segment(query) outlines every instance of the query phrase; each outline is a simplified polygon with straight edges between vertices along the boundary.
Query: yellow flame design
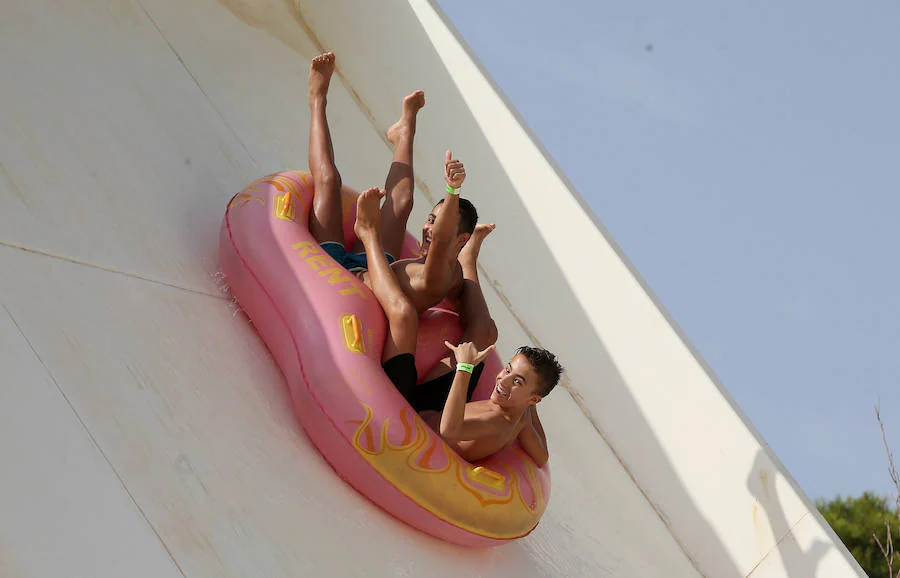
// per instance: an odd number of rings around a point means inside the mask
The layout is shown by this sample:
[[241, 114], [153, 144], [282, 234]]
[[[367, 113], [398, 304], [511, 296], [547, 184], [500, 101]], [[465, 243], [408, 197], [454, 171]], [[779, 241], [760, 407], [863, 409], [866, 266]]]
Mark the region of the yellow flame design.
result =
[[257, 196], [244, 192], [243, 192], [236, 195], [229, 203], [227, 208], [230, 209], [236, 206], [238, 207], [242, 207], [254, 201], [258, 201], [264, 205], [266, 200], [262, 197]]
[[[358, 453], [386, 479], [417, 504], [441, 519], [476, 534], [498, 539], [512, 539], [526, 534], [533, 529], [546, 506], [536, 468], [525, 458], [526, 479], [521, 479], [519, 473], [507, 467], [503, 482], [499, 482], [497, 475], [465, 462], [443, 442], [411, 408], [403, 407], [398, 415], [404, 435], [399, 443], [392, 443], [388, 434], [390, 419], [385, 419], [378, 433], [373, 425], [373, 409], [366, 404], [362, 404], [366, 413], [362, 420], [351, 420], [347, 422], [358, 425], [351, 440]], [[534, 503], [528, 503], [522, 491], [522, 483], [529, 485], [535, 498]]]
[[301, 185], [308, 188], [312, 188], [311, 176], [308, 172], [294, 171], [290, 171], [281, 173], [269, 175], [256, 180], [247, 187], [242, 194], [249, 196], [250, 192], [266, 193], [266, 187], [273, 187], [283, 193], [292, 197], [292, 201], [295, 199], [302, 203], [305, 209], [308, 209], [307, 200], [301, 195], [300, 188]]

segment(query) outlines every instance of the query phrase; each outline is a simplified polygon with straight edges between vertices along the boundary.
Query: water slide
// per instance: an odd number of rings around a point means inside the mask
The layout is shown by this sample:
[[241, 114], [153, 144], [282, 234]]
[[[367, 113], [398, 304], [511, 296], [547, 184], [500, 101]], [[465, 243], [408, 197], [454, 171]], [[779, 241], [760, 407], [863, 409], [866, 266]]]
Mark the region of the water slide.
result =
[[[34, 0], [0, 5], [0, 493], [0, 577], [151, 577], [412, 576], [835, 577], [864, 576], [858, 566], [538, 142], [433, 1], [423, 0], [79, 0]], [[539, 406], [550, 444], [553, 487], [548, 509], [533, 534], [496, 548], [469, 549], [442, 542], [399, 522], [342, 482], [314, 447], [292, 413], [285, 381], [254, 329], [222, 290], [217, 263], [217, 233], [228, 199], [252, 181], [275, 171], [306, 168], [308, 124], [306, 77], [309, 59], [323, 50], [335, 50], [339, 65], [329, 104], [337, 158], [345, 183], [356, 188], [382, 183], [391, 155], [384, 133], [397, 117], [401, 96], [421, 87], [427, 94], [416, 141], [417, 194], [410, 229], [414, 232], [440, 194], [443, 151], [450, 147], [468, 166], [467, 189], [484, 218], [499, 225], [482, 252], [482, 274], [504, 358], [519, 344], [536, 343], [559, 353], [568, 370], [562, 386]]]

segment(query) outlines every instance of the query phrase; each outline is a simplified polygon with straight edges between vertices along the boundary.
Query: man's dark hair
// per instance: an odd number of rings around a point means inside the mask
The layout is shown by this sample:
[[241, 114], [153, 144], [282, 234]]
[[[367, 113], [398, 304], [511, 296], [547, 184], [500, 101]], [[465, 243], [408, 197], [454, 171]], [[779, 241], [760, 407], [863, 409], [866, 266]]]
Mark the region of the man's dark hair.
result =
[[564, 369], [560, 364], [554, 354], [544, 349], [527, 346], [522, 346], [517, 349], [516, 353], [524, 356], [529, 362], [538, 375], [540, 382], [534, 392], [542, 397], [546, 396], [555, 388]]
[[[478, 221], [478, 214], [474, 205], [467, 199], [459, 197], [459, 215], [457, 231], [457, 236], [466, 233], [471, 235], [474, 231]], [[434, 207], [440, 206], [445, 201], [442, 198]]]

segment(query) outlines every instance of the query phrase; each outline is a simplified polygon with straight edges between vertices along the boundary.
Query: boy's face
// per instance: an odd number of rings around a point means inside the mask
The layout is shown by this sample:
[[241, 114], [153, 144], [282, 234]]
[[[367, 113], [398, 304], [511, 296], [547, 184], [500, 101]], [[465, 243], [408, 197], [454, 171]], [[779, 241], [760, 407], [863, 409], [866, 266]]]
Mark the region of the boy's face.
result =
[[534, 392], [539, 384], [539, 377], [526, 357], [518, 354], [496, 375], [495, 386], [490, 399], [495, 403], [504, 407], [523, 407], [538, 403], [542, 398]]

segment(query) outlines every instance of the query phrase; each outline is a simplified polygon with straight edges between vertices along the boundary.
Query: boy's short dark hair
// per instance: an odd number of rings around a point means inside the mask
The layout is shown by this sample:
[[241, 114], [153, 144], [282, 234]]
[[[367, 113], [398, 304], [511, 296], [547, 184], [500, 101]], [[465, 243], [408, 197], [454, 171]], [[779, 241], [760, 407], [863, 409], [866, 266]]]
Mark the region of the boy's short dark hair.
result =
[[[459, 215], [457, 233], [459, 235], [466, 233], [471, 235], [474, 231], [478, 221], [478, 214], [474, 205], [467, 199], [459, 197]], [[442, 198], [434, 207], [440, 206], [444, 201]]]
[[534, 392], [542, 397], [547, 396], [556, 386], [564, 369], [558, 361], [556, 356], [552, 353], [545, 349], [526, 346], [521, 346], [516, 351], [516, 353], [524, 356], [529, 362], [539, 377], [540, 381]]

